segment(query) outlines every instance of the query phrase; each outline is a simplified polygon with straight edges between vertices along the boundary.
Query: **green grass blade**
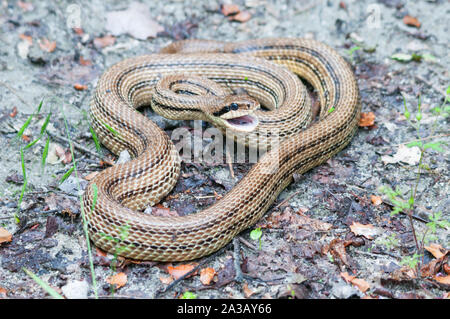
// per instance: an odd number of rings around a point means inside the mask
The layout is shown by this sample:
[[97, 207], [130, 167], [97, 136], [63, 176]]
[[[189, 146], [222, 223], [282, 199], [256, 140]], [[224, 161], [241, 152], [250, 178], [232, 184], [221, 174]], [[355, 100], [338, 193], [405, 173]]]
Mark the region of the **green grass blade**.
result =
[[72, 166], [62, 177], [60, 181], [60, 183], [62, 183], [71, 175], [74, 170], [74, 166]]
[[63, 299], [65, 298], [61, 295], [47, 284], [47, 283], [34, 274], [34, 273], [23, 267], [23, 271], [29, 276], [37, 283], [51, 296], [56, 299]]
[[94, 141], [97, 152], [98, 153], [101, 155], [101, 147], [97, 136], [95, 132], [91, 126], [89, 128], [93, 139]]
[[48, 136], [46, 142], [46, 143], [43, 151], [41, 163], [41, 168], [43, 169], [45, 166], [46, 160], [48, 155], [49, 147], [50, 138]]
[[49, 123], [50, 118], [52, 114], [52, 112], [50, 112], [47, 116], [41, 128], [40, 135], [43, 135]]

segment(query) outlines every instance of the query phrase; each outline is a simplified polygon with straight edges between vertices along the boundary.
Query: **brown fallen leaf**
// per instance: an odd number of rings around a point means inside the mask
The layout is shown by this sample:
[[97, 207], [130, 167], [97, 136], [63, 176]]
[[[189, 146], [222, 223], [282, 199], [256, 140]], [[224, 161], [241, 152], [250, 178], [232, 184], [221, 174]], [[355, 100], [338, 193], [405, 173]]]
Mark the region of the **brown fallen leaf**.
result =
[[395, 270], [391, 273], [389, 275], [389, 279], [399, 282], [404, 281], [409, 281], [416, 278], [416, 276], [415, 271], [411, 268], [407, 266], [404, 266], [400, 268]]
[[368, 283], [363, 279], [356, 278], [352, 280], [352, 284], [356, 286], [361, 292], [365, 293], [370, 287], [369, 283]]
[[434, 277], [437, 273], [439, 271], [440, 267], [442, 264], [442, 260], [440, 259], [433, 259], [427, 264], [421, 267], [420, 272], [421, 276], [424, 277]]
[[58, 158], [65, 164], [67, 164], [71, 162], [72, 160], [72, 156], [70, 150], [65, 151], [60, 145], [55, 145], [55, 153]]
[[201, 281], [203, 285], [209, 285], [216, 274], [214, 268], [208, 267], [209, 268], [205, 268], [201, 269], [200, 274], [200, 281]]
[[[174, 266], [167, 266], [167, 272], [171, 275], [176, 279], [177, 279], [183, 276], [193, 270], [193, 269], [198, 265], [194, 263], [192, 264], [184, 264], [173, 267]], [[196, 274], [194, 273], [189, 276]]]
[[92, 61], [84, 59], [82, 56], [80, 56], [79, 61], [80, 65], [86, 66], [90, 66], [92, 65]]
[[105, 257], [107, 256], [107, 252], [106, 252], [102, 250], [97, 247], [96, 248], [96, 254], [99, 256]]
[[5, 229], [1, 227], [0, 228], [0, 244], [6, 242], [11, 242], [12, 240], [12, 234]]
[[100, 173], [97, 171], [93, 171], [95, 172], [92, 172], [85, 176], [84, 177], [85, 180], [90, 181], [97, 175]]
[[47, 38], [43, 38], [39, 43], [41, 50], [51, 53], [52, 52], [56, 49], [56, 41], [49, 41]]
[[233, 4], [222, 4], [221, 7], [221, 11], [223, 15], [228, 16], [237, 14], [241, 11], [240, 10], [238, 6], [239, 5]]
[[87, 85], [83, 85], [83, 84], [76, 83], [75, 85], [74, 83], [74, 88], [78, 91], [82, 91], [87, 89], [88, 87]]
[[363, 236], [367, 238], [368, 239], [373, 239], [373, 236], [378, 234], [379, 233], [379, 229], [370, 224], [365, 225], [357, 222], [353, 222], [352, 225], [349, 226], [351, 230], [355, 235], [359, 236]]
[[243, 23], [246, 22], [251, 19], [252, 16], [251, 15], [248, 11], [242, 11], [238, 13], [238, 14], [230, 16], [227, 18], [231, 21], [235, 21]]
[[443, 268], [444, 272], [450, 275], [450, 265], [447, 263], [443, 265]]
[[159, 204], [155, 205], [157, 206], [149, 207], [150, 209], [151, 207], [151, 215], [157, 216], [170, 217], [174, 217], [179, 216], [178, 212], [170, 209], [171, 208], [164, 207], [163, 205]]
[[359, 122], [359, 126], [362, 127], [369, 127], [374, 125], [375, 119], [375, 115], [373, 112], [369, 112], [367, 113], [361, 113], [361, 117]]
[[341, 272], [340, 274], [343, 279], [348, 283], [351, 283], [356, 277], [357, 276], [352, 276], [347, 273], [349, 272]]
[[172, 276], [168, 276], [166, 277], [160, 276], [159, 278], [162, 283], [168, 285], [174, 281], [172, 280], [174, 280]]
[[71, 29], [75, 32], [73, 33], [76, 33], [78, 35], [82, 35], [84, 34], [84, 30], [83, 29], [78, 27], [75, 27]]
[[25, 135], [22, 135], [22, 140], [26, 142], [30, 142], [31, 140], [31, 138], [27, 135], [23, 134]]
[[403, 18], [403, 23], [409, 26], [414, 26], [412, 27], [420, 28], [421, 24], [417, 18], [407, 15], [406, 14]]
[[366, 281], [362, 279], [356, 278], [356, 276], [349, 275], [348, 272], [341, 272], [340, 274], [344, 279], [347, 283], [350, 283], [357, 287], [360, 291], [364, 293], [365, 292], [370, 288], [370, 286]]
[[25, 41], [29, 44], [31, 45], [33, 42], [33, 40], [31, 36], [23, 34], [21, 34], [20, 33], [19, 38]]
[[442, 284], [450, 285], [450, 275], [446, 275], [448, 276], [435, 276], [434, 279], [438, 282]]
[[101, 49], [105, 47], [113, 45], [115, 43], [116, 39], [114, 36], [110, 35], [107, 35], [103, 37], [94, 38], [94, 42], [93, 40], [94, 45], [97, 49]]
[[330, 243], [328, 249], [336, 261], [342, 261], [343, 264], [348, 267], [351, 267], [353, 263], [349, 256], [348, 255], [345, 248], [346, 246], [346, 242], [338, 238], [334, 238]]
[[243, 285], [242, 289], [243, 289], [244, 294], [245, 298], [248, 298], [252, 296], [252, 295], [256, 292], [247, 287], [249, 286], [248, 285], [246, 281]]
[[106, 280], [109, 284], [114, 285], [115, 285], [115, 289], [118, 289], [124, 286], [127, 282], [127, 275], [123, 272], [121, 272], [107, 278]]
[[22, 10], [27, 11], [32, 11], [34, 8], [33, 4], [29, 2], [24, 2], [19, 0], [17, 3], [17, 4]]
[[382, 198], [379, 196], [375, 195], [371, 195], [370, 199], [371, 199], [372, 204], [375, 206], [379, 206], [382, 202]]
[[13, 108], [10, 114], [8, 115], [13, 118], [17, 115], [18, 112], [17, 107], [13, 107]]
[[432, 254], [435, 258], [440, 259], [444, 257], [449, 251], [444, 249], [441, 245], [433, 243], [432, 243], [428, 246], [423, 247]]

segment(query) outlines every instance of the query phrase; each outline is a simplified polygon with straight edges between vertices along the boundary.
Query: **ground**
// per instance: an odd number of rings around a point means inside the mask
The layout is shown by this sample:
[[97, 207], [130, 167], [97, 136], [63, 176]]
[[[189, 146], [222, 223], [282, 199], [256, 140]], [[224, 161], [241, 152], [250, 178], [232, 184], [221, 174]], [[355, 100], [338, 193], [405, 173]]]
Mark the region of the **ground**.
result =
[[[201, 298], [448, 298], [449, 282], [448, 250], [449, 246], [449, 181], [448, 118], [431, 110], [444, 104], [449, 84], [449, 25], [450, 2], [443, 0], [409, 2], [402, 0], [356, 1], [312, 1], [236, 0], [242, 16], [226, 17], [222, 6], [231, 2], [199, 1], [142, 1], [143, 5], [127, 4], [120, 1], [31, 2], [1, 0], [0, 5], [0, 164], [0, 298], [50, 298], [49, 291], [26, 274], [24, 269], [31, 271], [63, 297], [177, 298], [189, 292]], [[79, 202], [78, 184], [74, 173], [62, 183], [73, 163], [67, 137], [74, 142], [80, 186], [84, 188], [91, 173], [100, 170], [116, 159], [105, 149], [100, 150], [104, 158], [101, 162], [90, 131], [86, 113], [97, 79], [105, 69], [124, 58], [158, 51], [163, 46], [177, 39], [194, 38], [234, 41], [258, 37], [308, 37], [322, 41], [335, 48], [353, 67], [360, 89], [363, 113], [375, 115], [374, 122], [363, 123], [349, 146], [332, 159], [295, 180], [279, 197], [260, 222], [218, 253], [192, 262], [169, 264], [123, 260], [92, 248], [94, 267], [91, 273]], [[174, 190], [158, 209], [185, 214], [206, 207], [228, 191], [248, 170], [250, 165], [241, 164], [213, 166], [183, 163], [181, 178]], [[156, 21], [144, 30], [112, 33], [116, 23], [107, 20], [107, 13], [133, 8], [139, 8], [139, 19]], [[417, 190], [411, 217], [404, 213], [390, 215], [396, 204], [379, 187], [398, 188], [400, 196], [407, 200], [416, 184]], [[425, 143], [431, 143], [419, 165], [420, 148], [403, 146], [418, 139], [418, 131]], [[192, 123], [165, 121], [144, 110], [169, 132], [176, 126], [194, 127]], [[198, 266], [188, 278], [173, 282], [175, 271]], [[417, 132], [405, 117], [404, 98], [413, 124], [417, 124], [418, 104], [420, 99], [420, 127]], [[126, 277], [126, 282], [114, 289], [108, 280]], [[261, 227], [262, 238], [254, 240], [249, 231]], [[216, 274], [210, 282], [199, 275], [209, 271]], [[41, 164], [47, 140], [49, 144], [45, 167]], [[236, 269], [243, 271], [243, 281], [236, 280]], [[33, 113], [32, 119], [24, 132], [19, 132]], [[31, 147], [24, 147], [41, 136], [40, 140]], [[40, 132], [48, 117], [46, 130]], [[147, 31], [155, 35], [147, 39]]]

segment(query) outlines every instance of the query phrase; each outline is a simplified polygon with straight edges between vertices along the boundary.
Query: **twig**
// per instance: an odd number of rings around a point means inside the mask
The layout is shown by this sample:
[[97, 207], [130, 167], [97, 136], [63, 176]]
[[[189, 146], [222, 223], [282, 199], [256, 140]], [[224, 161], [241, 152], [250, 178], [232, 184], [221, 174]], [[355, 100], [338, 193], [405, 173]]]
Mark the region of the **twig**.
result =
[[67, 143], [72, 143], [75, 149], [76, 149], [85, 153], [87, 153], [97, 158], [102, 159], [103, 157], [97, 153], [88, 149], [73, 141], [70, 141], [66, 138], [47, 131], [47, 132], [51, 137], [56, 138], [63, 141]]
[[304, 192], [304, 190], [300, 190], [290, 195], [277, 205], [274, 207], [274, 211], [275, 210], [288, 203], [292, 198], [300, 193]]
[[22, 103], [31, 108], [31, 105], [22, 98], [17, 92], [17, 91], [8, 84], [4, 82], [0, 81], [0, 85], [4, 86], [6, 88], [19, 99]]
[[241, 283], [243, 280], [243, 275], [240, 264], [240, 248], [239, 239], [236, 237], [234, 237], [233, 240], [233, 244], [234, 248], [233, 253], [233, 257], [235, 272], [235, 281], [239, 283]]
[[226, 155], [228, 167], [229, 167], [230, 175], [232, 178], [233, 180], [235, 177], [234, 172], [232, 164], [232, 160], [230, 155], [228, 151], [228, 148], [226, 148]]
[[437, 138], [450, 136], [450, 133], [446, 133], [448, 134], [442, 134], [431, 136], [426, 137], [409, 141], [398, 144], [385, 146], [387, 147], [398, 146], [407, 144], [418, 141], [422, 141]]
[[427, 80], [419, 75], [416, 75], [415, 78], [420, 81], [426, 84], [434, 90], [444, 96], [445, 99], [447, 97], [446, 92], [441, 89], [436, 87], [435, 85], [431, 83]]
[[206, 263], [213, 259], [218, 255], [222, 253], [228, 245], [227, 245], [211, 255], [205, 258], [195, 267], [190, 271], [186, 273], [182, 276], [178, 278], [168, 285], [163, 291], [157, 290], [155, 294], [155, 299], [159, 294], [163, 294], [167, 292], [184, 279], [194, 273], [202, 266]]

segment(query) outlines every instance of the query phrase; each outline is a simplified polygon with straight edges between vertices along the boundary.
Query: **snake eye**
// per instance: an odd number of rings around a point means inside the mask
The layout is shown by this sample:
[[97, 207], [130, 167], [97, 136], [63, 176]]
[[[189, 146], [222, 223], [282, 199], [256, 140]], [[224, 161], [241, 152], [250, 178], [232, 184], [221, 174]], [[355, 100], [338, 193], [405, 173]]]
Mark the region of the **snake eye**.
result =
[[238, 110], [239, 107], [238, 104], [233, 102], [233, 103], [230, 104], [230, 106], [231, 110], [236, 111], [234, 110]]

